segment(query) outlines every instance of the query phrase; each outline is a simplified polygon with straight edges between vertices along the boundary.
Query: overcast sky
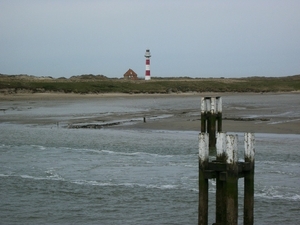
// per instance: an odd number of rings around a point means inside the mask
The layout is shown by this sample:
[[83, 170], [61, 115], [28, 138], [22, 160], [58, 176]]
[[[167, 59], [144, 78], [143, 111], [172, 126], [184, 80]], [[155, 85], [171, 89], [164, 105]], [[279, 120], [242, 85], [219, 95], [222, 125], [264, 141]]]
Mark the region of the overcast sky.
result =
[[121, 77], [131, 67], [140, 77], [144, 77], [145, 71], [145, 51], [149, 48], [151, 52], [151, 76], [162, 77], [178, 76], [201, 77], [234, 77], [257, 76], [282, 76], [300, 74], [300, 0], [250, 0], [246, 1], [234, 0], [88, 0], [0, 0], [0, 74], [24, 74], [40, 76], [65, 77], [84, 74], [102, 74], [108, 77]]

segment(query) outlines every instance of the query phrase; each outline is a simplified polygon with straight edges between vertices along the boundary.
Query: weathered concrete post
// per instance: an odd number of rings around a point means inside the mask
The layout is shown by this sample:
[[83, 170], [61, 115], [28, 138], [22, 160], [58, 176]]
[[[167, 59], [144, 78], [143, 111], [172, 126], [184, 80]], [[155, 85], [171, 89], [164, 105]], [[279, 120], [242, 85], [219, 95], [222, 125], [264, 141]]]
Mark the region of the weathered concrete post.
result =
[[[238, 135], [228, 135], [222, 132], [222, 97], [201, 97], [201, 133], [199, 136], [199, 207], [198, 224], [207, 225], [208, 221], [208, 179], [216, 179], [216, 225], [236, 225], [238, 222], [238, 179], [244, 176], [244, 224], [249, 225], [253, 225], [254, 193], [254, 135], [251, 133], [245, 133], [244, 146], [245, 144], [244, 162], [238, 162], [238, 150], [237, 146], [238, 140]], [[209, 149], [213, 150], [216, 149], [216, 159], [209, 163]]]
[[218, 105], [217, 103], [217, 129], [218, 127], [217, 132], [222, 132], [222, 98], [220, 97], [216, 97]]
[[[216, 224], [222, 224], [222, 221], [226, 221], [226, 211], [226, 207], [225, 184], [225, 180], [223, 179], [225, 174], [221, 172], [218, 172], [216, 176], [217, 176], [216, 183]], [[226, 161], [226, 133], [220, 133], [217, 133], [217, 139], [216, 148], [217, 152], [216, 161], [221, 163]]]
[[238, 150], [237, 146], [238, 140], [238, 135], [228, 135], [225, 133], [217, 133], [217, 139], [216, 148], [217, 152], [216, 159], [210, 162], [208, 156], [208, 144], [209, 138], [207, 133], [201, 133], [199, 136], [199, 206], [198, 225], [207, 225], [208, 221], [208, 179], [216, 179], [216, 225], [237, 225], [238, 221], [238, 179], [244, 177], [244, 224], [253, 225], [254, 189], [254, 135], [251, 133], [245, 133], [245, 153], [245, 162], [238, 162]]
[[226, 138], [226, 160], [227, 168], [226, 189], [226, 210], [227, 216], [226, 221], [226, 225], [237, 225], [238, 221], [238, 166], [237, 159], [238, 161], [237, 152], [238, 152], [237, 145], [238, 138], [237, 135], [227, 135]]
[[200, 133], [199, 136], [199, 196], [198, 217], [198, 224], [201, 225], [207, 225], [208, 223], [208, 180], [205, 176], [205, 170], [207, 170], [209, 157], [209, 146], [208, 148], [209, 138], [208, 133]]
[[214, 150], [216, 143], [216, 131], [221, 132], [222, 130], [222, 101], [221, 97], [202, 97], [201, 100], [201, 132], [205, 132], [209, 133], [209, 147]]
[[211, 99], [210, 97], [210, 111], [208, 111], [208, 124], [209, 142], [209, 147], [211, 148], [215, 148], [216, 140], [216, 98], [212, 97]]
[[253, 213], [254, 207], [254, 158], [255, 152], [254, 143], [255, 137], [253, 133], [245, 133], [244, 146], [245, 144], [245, 152], [244, 156], [246, 164], [247, 163], [249, 163], [249, 171], [245, 172], [244, 179], [244, 225], [250, 225], [254, 224], [254, 211]]
[[207, 118], [206, 120], [207, 106], [206, 101], [204, 97], [202, 97], [201, 100], [201, 133], [206, 133], [207, 131]]

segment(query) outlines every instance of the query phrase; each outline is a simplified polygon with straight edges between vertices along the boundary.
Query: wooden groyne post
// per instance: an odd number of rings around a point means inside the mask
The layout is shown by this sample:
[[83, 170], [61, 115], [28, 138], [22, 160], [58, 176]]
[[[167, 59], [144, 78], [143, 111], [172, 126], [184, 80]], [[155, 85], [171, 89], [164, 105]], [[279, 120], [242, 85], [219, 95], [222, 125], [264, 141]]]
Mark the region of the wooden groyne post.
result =
[[217, 151], [215, 160], [209, 161], [209, 133], [199, 133], [199, 192], [198, 225], [208, 225], [208, 197], [209, 179], [216, 179], [216, 206], [215, 225], [238, 225], [238, 179], [244, 177], [244, 218], [243, 216], [244, 225], [253, 225], [254, 195], [254, 155], [255, 151], [254, 144], [254, 133], [245, 133], [244, 138], [244, 144], [245, 148], [244, 153], [244, 162], [238, 162], [238, 150], [237, 145], [238, 139], [237, 135], [229, 135], [223, 132], [217, 133], [217, 140], [216, 147]]
[[222, 98], [220, 97], [202, 97], [201, 100], [201, 132], [204, 133], [209, 133], [209, 148], [211, 149], [215, 149], [216, 145], [216, 132], [221, 132], [222, 130]]

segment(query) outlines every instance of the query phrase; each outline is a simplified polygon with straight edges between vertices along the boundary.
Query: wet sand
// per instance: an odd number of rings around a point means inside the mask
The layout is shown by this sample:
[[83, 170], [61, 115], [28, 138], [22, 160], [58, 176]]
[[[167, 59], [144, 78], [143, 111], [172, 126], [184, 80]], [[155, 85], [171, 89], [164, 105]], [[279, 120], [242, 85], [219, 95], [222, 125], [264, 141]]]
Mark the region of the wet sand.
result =
[[[86, 95], [70, 94], [48, 93], [42, 93], [38, 94], [32, 94], [0, 95], [0, 122], [11, 123], [29, 124], [46, 125], [57, 124], [57, 126], [65, 127], [82, 128], [83, 124], [97, 124], [99, 128], [110, 127], [114, 129], [144, 129], [167, 130], [200, 131], [200, 100], [202, 96], [222, 96], [223, 100], [223, 131], [232, 132], [276, 133], [281, 134], [300, 134], [300, 93], [270, 93], [266, 94], [248, 93], [192, 93], [184, 94], [154, 95], [140, 94], [136, 95], [120, 94], [97, 94]], [[51, 114], [52, 106], [99, 100], [109, 101], [116, 98], [121, 98], [133, 100], [140, 99], [151, 99], [154, 98], [182, 98], [183, 101], [189, 98], [199, 99], [199, 103], [191, 108], [184, 109], [175, 107], [164, 110], [151, 109], [146, 112], [142, 111], [104, 114], [99, 115], [95, 114], [83, 117], [84, 115], [68, 117], [62, 121], [61, 118], [45, 117], [36, 117], [26, 114], [26, 111], [32, 107], [38, 108], [45, 106], [50, 109], [47, 115]], [[70, 115], [75, 112], [69, 112]]]

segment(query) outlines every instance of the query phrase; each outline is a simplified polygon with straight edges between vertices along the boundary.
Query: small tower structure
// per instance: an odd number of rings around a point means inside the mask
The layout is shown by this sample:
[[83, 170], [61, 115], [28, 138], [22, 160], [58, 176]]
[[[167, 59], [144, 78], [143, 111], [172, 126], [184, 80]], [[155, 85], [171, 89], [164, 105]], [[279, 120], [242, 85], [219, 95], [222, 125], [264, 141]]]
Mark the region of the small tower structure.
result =
[[149, 80], [151, 79], [150, 74], [150, 58], [151, 56], [150, 51], [151, 50], [147, 49], [145, 55], [146, 59], [146, 63], [145, 76], [145, 80]]

